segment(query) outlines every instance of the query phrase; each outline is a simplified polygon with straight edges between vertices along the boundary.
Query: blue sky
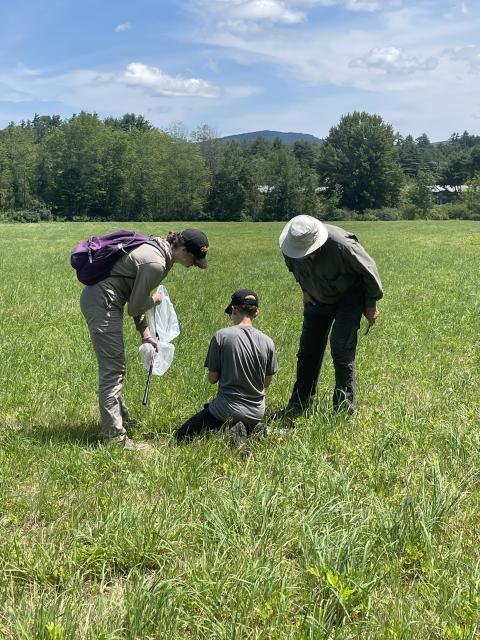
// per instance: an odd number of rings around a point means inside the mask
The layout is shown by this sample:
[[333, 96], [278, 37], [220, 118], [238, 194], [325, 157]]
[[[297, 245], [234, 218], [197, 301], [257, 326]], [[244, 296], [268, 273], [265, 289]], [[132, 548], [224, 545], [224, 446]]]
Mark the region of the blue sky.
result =
[[342, 115], [357, 109], [379, 114], [403, 135], [427, 133], [432, 140], [443, 140], [456, 130], [480, 134], [480, 0], [185, 0], [102, 0], [36, 0], [5, 0], [0, 6], [0, 126], [39, 114], [59, 114], [64, 118], [83, 109], [104, 116], [133, 112], [141, 114], [158, 127], [167, 129], [180, 121], [187, 133], [206, 123], [220, 135], [266, 129], [307, 132], [324, 138]]

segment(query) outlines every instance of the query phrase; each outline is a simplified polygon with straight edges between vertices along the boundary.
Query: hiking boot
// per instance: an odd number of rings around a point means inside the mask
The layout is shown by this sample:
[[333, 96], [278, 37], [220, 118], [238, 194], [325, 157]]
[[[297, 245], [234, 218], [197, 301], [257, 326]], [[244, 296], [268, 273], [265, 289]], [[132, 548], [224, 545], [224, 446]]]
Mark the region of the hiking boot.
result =
[[257, 438], [263, 438], [267, 436], [268, 434], [268, 428], [267, 424], [263, 422], [260, 422], [251, 427], [251, 435]]
[[140, 441], [134, 441], [127, 437], [120, 440], [113, 439], [106, 443], [108, 447], [117, 447], [124, 450], [129, 451], [147, 451], [152, 450], [152, 446], [149, 443]]
[[288, 405], [282, 409], [275, 412], [270, 416], [270, 420], [284, 420], [289, 419], [293, 420], [303, 414], [307, 407], [297, 404], [291, 404], [293, 405]]
[[333, 407], [334, 411], [340, 413], [344, 413], [347, 415], [354, 415], [356, 411], [356, 405], [352, 394], [346, 392], [342, 390], [335, 389], [333, 396]]
[[238, 421], [231, 426], [228, 431], [231, 446], [242, 446], [246, 445], [248, 440], [248, 436], [246, 427], [244, 423], [240, 421]]
[[228, 431], [229, 434], [230, 446], [238, 449], [242, 458], [245, 459], [250, 456], [250, 450], [248, 446], [248, 434], [247, 429], [244, 423], [240, 421], [238, 421], [231, 426]]
[[344, 400], [343, 402], [337, 405], [334, 405], [334, 411], [338, 413], [343, 413], [349, 416], [353, 416], [356, 412], [356, 404], [353, 402], [348, 400]]
[[128, 438], [127, 438], [123, 448], [129, 451], [149, 451], [154, 448], [148, 443], [144, 441], [134, 441]]

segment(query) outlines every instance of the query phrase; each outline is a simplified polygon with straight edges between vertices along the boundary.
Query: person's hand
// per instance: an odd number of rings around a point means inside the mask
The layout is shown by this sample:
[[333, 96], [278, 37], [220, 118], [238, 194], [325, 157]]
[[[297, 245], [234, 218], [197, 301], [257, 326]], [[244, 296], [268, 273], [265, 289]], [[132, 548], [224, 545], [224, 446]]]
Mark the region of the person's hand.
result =
[[315, 301], [307, 292], [303, 291], [303, 303], [305, 307], [308, 303], [309, 304], [315, 305]]
[[142, 344], [148, 344], [152, 346], [155, 350], [157, 353], [159, 350], [159, 341], [155, 338], [151, 336], [147, 336], [147, 337], [142, 338]]
[[154, 305], [160, 305], [163, 299], [163, 294], [159, 292], [154, 293], [152, 296], [154, 303]]
[[375, 324], [377, 317], [378, 319], [379, 312], [376, 306], [376, 305], [372, 307], [366, 307], [364, 310], [364, 315], [366, 318], [370, 326], [372, 326]]

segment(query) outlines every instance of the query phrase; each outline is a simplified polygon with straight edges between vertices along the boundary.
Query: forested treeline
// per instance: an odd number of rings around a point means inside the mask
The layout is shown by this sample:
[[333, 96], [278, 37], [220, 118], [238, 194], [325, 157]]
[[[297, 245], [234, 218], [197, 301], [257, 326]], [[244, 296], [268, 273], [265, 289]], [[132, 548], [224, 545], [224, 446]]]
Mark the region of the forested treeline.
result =
[[[164, 131], [157, 129], [141, 116], [127, 114], [120, 118], [99, 119], [98, 115], [82, 112], [64, 121], [58, 116], [35, 116], [33, 120], [10, 125], [0, 131], [0, 217], [5, 220], [78, 219], [151, 220], [205, 219], [224, 220], [283, 220], [302, 212], [333, 220], [354, 215], [365, 218], [426, 217], [433, 211], [432, 185], [448, 185], [452, 199], [458, 198], [458, 204], [445, 205], [445, 216], [480, 218], [479, 190], [480, 154], [480, 136], [453, 133], [446, 143], [432, 143], [425, 134], [416, 139], [411, 136], [401, 137], [380, 116], [357, 112], [344, 116], [321, 145], [305, 141], [286, 146], [279, 138], [272, 143], [260, 137], [251, 142], [220, 141], [206, 124], [188, 136], [178, 130]], [[460, 193], [466, 183], [470, 188]], [[443, 217], [436, 208], [435, 215]]]

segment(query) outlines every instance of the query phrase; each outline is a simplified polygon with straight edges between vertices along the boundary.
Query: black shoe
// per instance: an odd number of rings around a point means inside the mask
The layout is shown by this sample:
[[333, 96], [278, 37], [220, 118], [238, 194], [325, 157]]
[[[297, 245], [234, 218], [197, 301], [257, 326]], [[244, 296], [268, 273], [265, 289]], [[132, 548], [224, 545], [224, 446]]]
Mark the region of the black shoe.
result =
[[244, 423], [240, 421], [238, 421], [231, 426], [228, 431], [229, 435], [230, 443], [230, 447], [238, 449], [238, 450], [242, 459], [245, 459], [249, 457], [251, 452], [248, 446], [248, 434], [247, 429]]
[[271, 420], [284, 420], [289, 419], [293, 420], [303, 414], [307, 407], [297, 404], [289, 404], [284, 408], [273, 413], [270, 417]]
[[356, 411], [356, 405], [354, 401], [352, 396], [341, 390], [335, 389], [333, 396], [333, 407], [334, 411], [340, 413], [344, 413], [348, 415], [354, 415]]
[[235, 447], [238, 446], [245, 446], [248, 441], [248, 436], [246, 427], [244, 423], [239, 421], [230, 426], [228, 432], [231, 446]]
[[266, 423], [264, 422], [260, 422], [249, 428], [251, 429], [249, 431], [249, 436], [252, 436], [256, 438], [263, 438], [267, 436], [268, 434], [268, 427]]

